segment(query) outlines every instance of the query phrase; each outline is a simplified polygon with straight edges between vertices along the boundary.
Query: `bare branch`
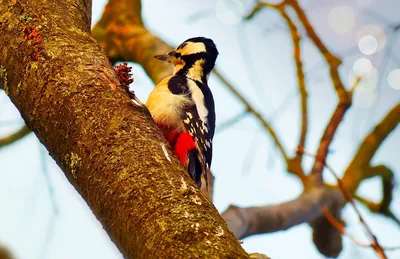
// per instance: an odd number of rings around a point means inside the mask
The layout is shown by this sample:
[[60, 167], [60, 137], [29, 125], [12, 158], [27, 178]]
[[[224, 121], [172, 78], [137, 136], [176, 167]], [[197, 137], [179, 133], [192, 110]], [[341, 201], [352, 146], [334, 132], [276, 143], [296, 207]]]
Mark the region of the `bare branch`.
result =
[[[297, 69], [297, 74], [301, 96], [302, 112], [302, 128], [300, 136], [299, 145], [300, 147], [304, 147], [306, 138], [307, 128], [307, 94], [305, 86], [304, 72], [303, 72], [300, 54], [300, 37], [296, 26], [287, 14], [284, 6], [289, 5], [293, 7], [299, 19], [305, 28], [308, 35], [317, 47], [330, 67], [330, 72], [333, 83], [339, 98], [339, 103], [323, 135], [318, 151], [318, 156], [325, 159], [328, 153], [329, 146], [333, 138], [333, 136], [340, 122], [351, 103], [351, 97], [345, 89], [340, 79], [338, 72], [338, 67], [341, 63], [340, 59], [333, 55], [329, 51], [316, 34], [307, 17], [297, 2], [292, 0], [285, 0], [278, 4], [272, 4], [260, 1], [258, 1], [256, 6], [247, 18], [248, 20], [262, 9], [262, 6], [274, 8], [279, 11], [288, 24], [291, 32], [292, 39], [294, 46], [294, 57]], [[323, 165], [316, 160], [312, 170], [312, 174], [320, 176], [320, 180], [322, 183], [322, 173]], [[301, 154], [297, 153], [296, 156], [297, 159], [301, 159]], [[296, 164], [300, 164], [298, 161]]]
[[[307, 96], [307, 92], [305, 82], [305, 77], [302, 63], [301, 58], [301, 52], [300, 43], [301, 37], [295, 24], [286, 12], [285, 7], [288, 3], [288, 1], [283, 1], [277, 4], [272, 4], [260, 1], [257, 1], [257, 5], [255, 6], [253, 10], [245, 19], [250, 19], [256, 14], [264, 7], [272, 8], [278, 11], [285, 20], [288, 25], [290, 32], [293, 44], [293, 55], [296, 66], [296, 70], [300, 95], [301, 109], [301, 128], [298, 146], [305, 146], [307, 132], [308, 126], [308, 115]], [[288, 172], [292, 173], [298, 176], [304, 184], [306, 181], [306, 177], [301, 165], [302, 157], [302, 153], [296, 153], [295, 158], [285, 159], [287, 167]]]
[[[344, 98], [340, 99], [332, 115], [330, 120], [327, 125], [321, 138], [319, 147], [318, 148], [317, 155], [318, 159], [316, 159], [310, 174], [316, 175], [320, 175], [320, 181], [322, 181], [322, 172], [324, 165], [326, 159], [329, 151], [329, 148], [335, 135], [336, 131], [344, 116], [351, 104], [351, 100], [352, 92], [360, 81], [358, 77], [357, 79], [352, 87], [350, 92], [345, 93], [349, 93], [348, 98]], [[342, 95], [338, 96], [341, 98]]]
[[[91, 36], [90, 30], [91, 18], [91, 0], [80, 1], [70, 0], [27, 0], [18, 2], [11, 7], [3, 1], [0, 5], [1, 30], [0, 45], [1, 52], [0, 65], [6, 71], [7, 91], [9, 97], [20, 112], [26, 123], [34, 132], [66, 175], [69, 181], [82, 196], [125, 258], [183, 258], [187, 256], [198, 258], [223, 257], [230, 258], [249, 258], [246, 253], [210, 201], [204, 197], [189, 176], [170, 149], [165, 149], [168, 143], [154, 123], [130, 100], [122, 89], [113, 68], [103, 50]], [[124, 6], [121, 0], [110, 1], [122, 8], [116, 17], [122, 22], [137, 19], [137, 14], [130, 13], [135, 1], [126, 1]], [[33, 18], [28, 26], [19, 18], [27, 10]], [[112, 21], [110, 27], [119, 32], [119, 22]], [[108, 7], [105, 14], [112, 12]]]
[[241, 208], [236, 206], [231, 205], [222, 215], [230, 228], [235, 234], [240, 239], [257, 234], [274, 232], [287, 229], [294, 226], [311, 221], [321, 215], [321, 206], [325, 204], [330, 204], [336, 200], [341, 199], [337, 192], [329, 191], [323, 187], [321, 188], [311, 188], [303, 193], [297, 198], [291, 201], [275, 205], [256, 207]]
[[285, 161], [288, 161], [289, 159], [275, 131], [271, 125], [267, 122], [259, 112], [255, 110], [255, 109], [245, 97], [240, 93], [238, 91], [232, 84], [228, 82], [226, 78], [221, 75], [217, 70], [213, 70], [214, 73], [217, 77], [229, 90], [233, 95], [243, 103], [249, 113], [250, 113], [261, 123], [264, 128], [270, 135]]
[[[303, 11], [294, 0], [286, 0], [279, 4], [271, 4], [259, 2], [255, 10], [248, 18], [258, 12], [262, 6], [271, 7], [285, 12], [287, 21], [291, 29], [294, 46], [294, 56], [297, 68], [302, 107], [302, 130], [299, 143], [305, 143], [307, 128], [307, 121], [305, 125], [307, 110], [306, 104], [307, 96], [304, 80], [304, 74], [301, 67], [301, 62], [299, 46], [300, 38], [295, 34], [297, 28], [284, 9], [285, 6], [292, 6], [309, 36], [317, 47], [328, 64], [333, 84], [339, 98], [339, 102], [325, 131], [318, 150], [317, 165], [326, 159], [329, 147], [338, 126], [351, 102], [351, 90], [347, 91], [344, 87], [338, 73], [338, 67], [341, 63], [340, 59], [328, 51], [326, 47], [318, 37]], [[99, 39], [112, 57], [122, 60], [131, 60], [141, 64], [156, 84], [164, 75], [158, 71], [170, 72], [170, 68], [161, 63], [162, 68], [150, 65], [148, 58], [157, 53], [167, 52], [170, 48], [167, 44], [156, 38], [144, 28], [142, 22], [132, 21], [133, 25], [123, 21], [122, 25], [133, 30], [107, 29], [107, 24], [96, 25], [94, 29], [94, 35], [100, 35]], [[313, 221], [309, 224], [314, 228], [314, 241], [319, 249], [329, 249], [324, 255], [337, 255], [341, 249], [341, 236], [319, 211], [312, 217]], [[244, 105], [247, 109], [234, 119], [240, 118], [246, 114], [252, 114], [262, 124], [264, 128], [272, 137], [287, 164], [288, 172], [295, 172], [300, 176], [304, 174], [301, 163], [288, 157], [281, 143], [272, 127], [250, 103], [225, 79], [217, 72], [217, 76]], [[232, 220], [230, 225], [235, 232], [245, 236], [249, 234], [249, 225], [262, 223], [249, 223], [262, 216], [260, 212], [262, 207], [245, 209], [232, 206], [229, 213], [225, 212]], [[312, 183], [298, 199], [290, 202], [288, 207], [282, 205], [274, 205], [275, 219], [287, 219], [279, 210], [283, 208], [288, 210], [299, 205], [302, 196], [307, 194], [308, 190], [314, 190], [319, 186], [323, 186], [322, 177], [323, 162], [318, 169], [313, 170], [316, 176], [321, 177], [321, 181]], [[345, 202], [337, 189], [328, 188], [328, 190], [336, 193], [338, 198], [332, 201], [330, 208], [336, 218], [340, 218], [341, 209]], [[281, 228], [290, 227], [292, 222], [299, 222], [299, 219], [288, 218], [289, 222], [284, 221], [266, 226], [265, 229]], [[141, 46], [145, 47], [141, 53], [133, 53], [127, 49], [140, 48]], [[265, 212], [272, 210], [271, 206], [264, 206]], [[302, 218], [301, 222], [307, 222], [306, 218]], [[267, 213], [265, 217], [274, 217]], [[241, 222], [235, 228], [235, 222]], [[264, 225], [269, 222], [263, 220]]]
[[[348, 232], [343, 224], [336, 219], [325, 205], [323, 207], [322, 205], [322, 210], [326, 217], [331, 223], [342, 235], [347, 237], [353, 241], [357, 246], [362, 247], [371, 247], [374, 245], [370, 244], [366, 244], [362, 243], [359, 241], [352, 235]], [[400, 246], [386, 247], [386, 246], [382, 248], [386, 251], [390, 251], [399, 250], [400, 248]]]
[[[384, 250], [380, 245], [376, 237], [373, 233], [371, 229], [362, 216], [355, 203], [352, 195], [343, 183], [343, 181], [339, 178], [337, 173], [334, 171], [332, 167], [327, 164], [325, 160], [321, 160], [320, 163], [322, 163], [331, 173], [336, 179], [338, 184], [338, 186], [346, 200], [351, 204], [358, 217], [360, 222], [364, 228], [366, 233], [368, 237], [371, 241], [371, 246], [382, 259], [386, 259], [387, 257], [385, 254]], [[299, 151], [305, 154], [316, 159], [321, 159], [316, 155], [314, 155], [304, 150]], [[330, 221], [332, 220], [327, 219]]]
[[393, 193], [395, 184], [394, 183], [394, 175], [391, 169], [384, 165], [378, 165], [365, 170], [364, 171], [364, 180], [372, 177], [376, 177], [376, 176], [381, 178], [382, 192], [382, 199], [379, 203], [375, 203], [367, 200], [361, 197], [356, 195], [355, 198], [361, 202], [369, 208], [371, 212], [378, 213], [383, 215], [391, 219], [400, 225], [400, 221], [393, 213], [390, 208], [391, 203], [393, 199]]
[[325, 205], [321, 208], [325, 216], [332, 225], [344, 236], [346, 236], [353, 241], [356, 245], [361, 246], [368, 247], [372, 245], [368, 244], [370, 245], [365, 245], [360, 242], [353, 236], [349, 233], [348, 233], [346, 229], [341, 222], [338, 221], [332, 214], [328, 208]]
[[390, 134], [396, 127], [400, 121], [400, 104], [395, 105], [376, 127], [370, 133], [366, 135], [364, 139], [360, 145], [353, 159], [347, 168], [344, 173], [343, 180], [345, 186], [349, 189], [351, 193], [355, 193], [355, 192], [359, 185], [362, 180], [369, 176], [366, 174], [372, 172], [369, 169], [371, 160], [380, 146], [383, 142]]
[[[156, 84], [166, 77], [172, 74], [172, 67], [166, 62], [161, 62], [153, 57], [157, 54], [169, 52], [173, 48], [147, 30], [144, 26], [141, 15], [141, 2], [138, 0], [121, 0], [119, 1], [109, 1], [106, 8], [113, 12], [104, 12], [100, 21], [93, 27], [92, 32], [93, 37], [103, 46], [111, 60], [126, 61], [132, 61], [141, 64], [146, 72], [153, 81]], [[123, 13], [124, 15], [119, 15]]]
[[263, 254], [257, 253], [252, 253], [250, 254], [249, 255], [250, 259], [269, 259], [271, 258]]
[[[379, 213], [381, 205], [380, 203], [376, 203], [369, 200], [361, 196], [355, 195], [354, 198], [355, 199], [360, 202], [368, 208], [371, 212], [375, 213]], [[383, 214], [383, 215], [393, 220], [396, 224], [400, 225], [400, 218], [399, 220], [395, 214], [390, 210]]]
[[247, 117], [245, 116], [249, 115], [249, 112], [247, 110], [244, 110], [244, 111], [236, 115], [230, 119], [220, 124], [217, 128], [217, 133], [221, 133], [222, 132], [228, 128], [239, 122], [245, 118]]
[[15, 132], [8, 136], [1, 138], [0, 139], [0, 149], [17, 141], [21, 139], [30, 133], [31, 133], [30, 129], [25, 125], [24, 126]]
[[11, 259], [15, 258], [13, 256], [7, 248], [0, 244], [0, 259]]
[[379, 166], [375, 166], [370, 169], [370, 175], [371, 177], [375, 176], [379, 176], [381, 178], [382, 194], [382, 200], [381, 200], [379, 209], [377, 212], [387, 215], [389, 213], [390, 209], [390, 205], [392, 201], [393, 197], [394, 183], [394, 176], [393, 171], [386, 166], [382, 165], [377, 165]]
[[[288, 15], [285, 10], [284, 6], [279, 6], [278, 9], [282, 16], [286, 21], [288, 25], [290, 32], [293, 44], [293, 56], [296, 66], [298, 85], [300, 94], [301, 110], [301, 130], [299, 142], [298, 146], [305, 147], [307, 131], [308, 129], [308, 117], [307, 92], [305, 80], [305, 76], [302, 63], [301, 56], [301, 50], [300, 46], [301, 36], [296, 25]], [[302, 155], [299, 153], [296, 153], [296, 159], [302, 160]]]

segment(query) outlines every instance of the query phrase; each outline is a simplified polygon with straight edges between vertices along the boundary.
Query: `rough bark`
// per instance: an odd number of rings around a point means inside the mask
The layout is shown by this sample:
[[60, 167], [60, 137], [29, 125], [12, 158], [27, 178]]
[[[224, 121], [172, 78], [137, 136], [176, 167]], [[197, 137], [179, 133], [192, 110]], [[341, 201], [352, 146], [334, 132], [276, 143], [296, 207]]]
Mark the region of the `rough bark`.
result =
[[212, 204], [203, 196], [168, 148], [167, 143], [144, 109], [136, 106], [118, 87], [119, 83], [113, 69], [101, 47], [90, 37], [91, 1], [75, 0], [58, 1], [54, 0], [0, 0], [0, 83], [21, 114], [29, 128], [33, 131], [65, 173], [71, 183], [83, 197], [112, 239], [126, 258], [249, 258]]
[[162, 79], [172, 74], [173, 68], [170, 64], [154, 59], [155, 51], [159, 54], [167, 53], [173, 48], [147, 30], [144, 26], [141, 15], [141, 0], [119, 0], [117, 1], [109, 1], [105, 9], [101, 19], [94, 27], [92, 33], [94, 38], [103, 46], [111, 60], [122, 61], [133, 61], [142, 65], [146, 72], [155, 84], [159, 83]]
[[[340, 215], [341, 206], [332, 206], [344, 202], [338, 190], [326, 190], [317, 177], [306, 178], [300, 164], [301, 159], [289, 159], [273, 129], [238, 91], [222, 76], [214, 71], [216, 75], [227, 87], [262, 124], [265, 129], [271, 134], [288, 165], [288, 169], [300, 177], [308, 186], [300, 197], [288, 203], [277, 205], [248, 208], [240, 208], [233, 206], [223, 213], [223, 217], [227, 222], [231, 230], [240, 238], [260, 233], [282, 230], [323, 216], [319, 206], [326, 205], [332, 209], [334, 215]], [[94, 27], [92, 31], [93, 35], [105, 49], [112, 60], [131, 61], [141, 64], [154, 83], [158, 83], [160, 79], [165, 76], [164, 71], [171, 73], [171, 66], [161, 61], [159, 66], [164, 66], [162, 72], [152, 65], [152, 57], [157, 54], [168, 52], [171, 48], [168, 44], [155, 36], [144, 27], [140, 14], [141, 10], [140, 0], [110, 0], [101, 19]], [[319, 223], [313, 224], [313, 232], [314, 240], [324, 240], [319, 246], [325, 255], [336, 256], [341, 251], [342, 245], [340, 233], [333, 228], [328, 221], [325, 225], [321, 219]], [[143, 52], [135, 52], [130, 49], [143, 49]], [[306, 199], [316, 195], [313, 199]], [[296, 210], [301, 206], [302, 210]], [[325, 237], [326, 232], [329, 236]]]
[[[256, 234], [283, 230], [304, 222], [309, 222], [313, 229], [313, 240], [320, 252], [328, 257], [336, 257], [342, 251], [342, 234], [328, 221], [320, 208], [324, 205], [328, 207], [335, 220], [340, 221], [342, 208], [347, 203], [338, 186], [326, 186], [322, 181], [322, 171], [329, 147], [346, 111], [351, 103], [351, 91], [346, 91], [338, 75], [338, 67], [341, 61], [327, 49], [315, 32], [302, 9], [298, 6], [296, 1], [286, 0], [278, 4], [274, 4], [258, 1], [259, 4], [249, 16], [249, 19], [264, 6], [271, 7], [279, 11], [288, 24], [291, 33], [294, 46], [294, 59], [296, 63], [301, 95], [303, 119], [300, 142], [300, 150], [303, 146], [307, 129], [305, 116], [307, 108], [306, 101], [307, 96], [301, 65], [298, 30], [288, 14], [287, 6], [292, 6], [308, 35], [320, 51], [330, 68], [331, 80], [340, 100], [323, 134], [314, 166], [314, 174], [306, 176], [301, 164], [302, 152], [298, 152], [294, 158], [289, 157], [280, 144], [279, 137], [268, 123], [238, 91], [234, 86], [219, 73], [214, 73], [234, 96], [242, 103], [246, 110], [243, 114], [252, 114], [272, 137], [287, 165], [287, 171], [297, 175], [302, 181], [306, 190], [296, 199], [282, 204], [243, 208], [231, 206], [222, 214], [232, 231], [240, 238]], [[110, 0], [100, 21], [93, 27], [93, 35], [106, 50], [111, 59], [122, 61], [132, 61], [141, 64], [155, 84], [165, 76], [164, 72], [172, 69], [165, 63], [159, 63], [163, 68], [162, 72], [153, 65], [151, 57], [157, 54], [164, 53], [172, 49], [167, 44], [148, 31], [141, 20], [140, 0]], [[392, 189], [390, 184], [394, 174], [390, 174], [385, 170], [377, 170], [374, 166], [373, 174], [382, 176], [382, 185], [386, 191], [382, 202], [378, 209], [383, 212], [390, 202], [386, 197], [391, 197]], [[363, 170], [362, 179], [370, 177]], [[378, 205], [369, 203], [370, 207], [376, 210]], [[134, 49], [143, 49], [143, 52], [134, 52], [129, 50]], [[390, 211], [386, 214], [395, 219]], [[385, 131], [386, 136], [390, 134], [391, 130]], [[349, 173], [349, 183], [352, 177]], [[240, 119], [245, 117], [239, 114]], [[388, 116], [392, 118], [393, 114]]]
[[[326, 190], [317, 177], [306, 178], [298, 160], [288, 158], [272, 128], [239, 92], [218, 73], [214, 71], [216, 75], [256, 118], [260, 120], [265, 129], [270, 133], [288, 164], [288, 168], [306, 182], [308, 186], [303, 194], [295, 200], [285, 204], [250, 208], [240, 208], [233, 206], [222, 214], [233, 232], [240, 238], [260, 233], [282, 230], [323, 216], [319, 206], [326, 205], [332, 209], [334, 215], [339, 215], [340, 206], [332, 206], [344, 202], [338, 190]], [[164, 71], [171, 73], [171, 66], [161, 61], [159, 66], [163, 66], [162, 72], [152, 65], [154, 55], [167, 52], [171, 50], [170, 46], [147, 30], [144, 26], [140, 15], [141, 9], [140, 0], [109, 0], [101, 19], [93, 28], [92, 34], [105, 49], [111, 60], [130, 61], [140, 63], [155, 84], [165, 76]], [[313, 224], [315, 240], [323, 240], [324, 243], [319, 245], [326, 255], [336, 256], [341, 251], [342, 245], [340, 233], [333, 228], [329, 222], [323, 225], [320, 220], [320, 224]], [[333, 239], [335, 244], [325, 245]], [[133, 49], [142, 49], [142, 52], [134, 52]], [[324, 238], [327, 231], [329, 236]], [[306, 199], [316, 195], [313, 199]], [[296, 210], [301, 206], [302, 210]]]

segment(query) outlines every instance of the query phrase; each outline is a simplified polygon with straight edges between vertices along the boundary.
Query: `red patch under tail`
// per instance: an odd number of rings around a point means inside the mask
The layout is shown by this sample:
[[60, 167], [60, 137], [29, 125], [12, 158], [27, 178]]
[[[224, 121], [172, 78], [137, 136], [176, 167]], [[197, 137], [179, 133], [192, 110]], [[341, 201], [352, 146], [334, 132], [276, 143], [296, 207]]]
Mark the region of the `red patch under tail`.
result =
[[160, 125], [158, 125], [161, 130], [162, 130], [163, 134], [173, 149], [175, 154], [179, 159], [182, 165], [186, 166], [188, 154], [191, 150], [196, 148], [195, 142], [194, 141], [190, 134], [186, 132], [180, 132], [174, 131]]
[[195, 142], [194, 141], [190, 134], [186, 132], [181, 132], [183, 133], [180, 133], [176, 140], [175, 146], [173, 147], [175, 152], [175, 153], [179, 159], [182, 165], [186, 166], [186, 162], [189, 151], [196, 148]]
[[167, 128], [161, 127], [159, 126], [168, 142], [169, 142], [180, 162], [186, 169], [190, 175], [199, 187], [201, 187], [201, 177], [203, 169], [199, 159], [197, 151], [195, 142], [190, 134], [186, 132], [180, 132], [168, 130]]

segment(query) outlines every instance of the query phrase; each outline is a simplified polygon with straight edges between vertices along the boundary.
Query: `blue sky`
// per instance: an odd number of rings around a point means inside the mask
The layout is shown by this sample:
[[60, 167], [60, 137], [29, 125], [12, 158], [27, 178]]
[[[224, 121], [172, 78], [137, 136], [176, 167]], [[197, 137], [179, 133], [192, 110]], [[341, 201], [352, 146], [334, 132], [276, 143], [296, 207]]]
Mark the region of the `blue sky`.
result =
[[[149, 29], [173, 46], [193, 36], [205, 36], [214, 39], [220, 51], [217, 67], [255, 106], [275, 127], [288, 153], [294, 152], [299, 134], [299, 102], [290, 37], [283, 26], [283, 22], [275, 11], [266, 10], [247, 23], [238, 23], [237, 16], [251, 9], [251, 1], [230, 1], [230, 8], [226, 9], [221, 1], [145, 0], [143, 8], [143, 16]], [[0, 150], [0, 204], [3, 209], [0, 215], [0, 242], [10, 248], [17, 258], [25, 259], [80, 258], [118, 258], [122, 257], [91, 212], [33, 134], [9, 147]], [[355, 102], [338, 131], [332, 146], [333, 151], [328, 161], [338, 172], [342, 172], [348, 164], [362, 139], [393, 105], [400, 102], [400, 90], [389, 86], [387, 79], [390, 72], [400, 67], [393, 55], [400, 58], [399, 47], [385, 57], [390, 44], [399, 45], [395, 34], [391, 33], [387, 25], [396, 21], [400, 4], [396, 0], [374, 1], [327, 1], [323, 3], [309, 0], [299, 2], [304, 6], [317, 31], [330, 49], [345, 60], [339, 71], [345, 84], [349, 88], [349, 75], [357, 58], [367, 58], [376, 69], [379, 77], [377, 86], [364, 85], [369, 90], [356, 92]], [[270, 138], [250, 115], [226, 130], [217, 132], [215, 139], [215, 150], [212, 169], [216, 178], [214, 204], [222, 212], [231, 204], [246, 206], [274, 204], [293, 199], [301, 193], [302, 187], [299, 181], [286, 173], [281, 159]], [[327, 67], [308, 38], [304, 38], [301, 44], [309, 94], [310, 120], [307, 150], [315, 152], [320, 136], [337, 102], [336, 96], [328, 77]], [[285, 231], [251, 237], [244, 240], [243, 246], [249, 252], [262, 252], [274, 258], [299, 258], [316, 259], [323, 258], [312, 245], [310, 228], [304, 224]], [[243, 111], [244, 107], [212, 75], [210, 85], [215, 97], [217, 113], [217, 126]], [[371, 215], [364, 207], [360, 206], [363, 214], [383, 245], [389, 246], [400, 245], [400, 228], [390, 221], [378, 216]], [[400, 163], [398, 156], [398, 147], [400, 143], [399, 127], [387, 140], [373, 159], [374, 164], [383, 163], [391, 167], [399, 179]], [[21, 120], [16, 110], [3, 92], [0, 96], [0, 136], [4, 136], [20, 127]], [[145, 100], [153, 85], [139, 65], [132, 64], [135, 81], [132, 87], [141, 99]], [[382, 36], [377, 37], [377, 52], [367, 56], [361, 52], [366, 51], [360, 41], [363, 36], [375, 35], [371, 24], [381, 28], [386, 39], [383, 44]], [[360, 248], [345, 238], [344, 249], [340, 258], [376, 258], [369, 249]], [[378, 202], [381, 194], [379, 181], [372, 179], [360, 185], [359, 194]], [[350, 207], [346, 207], [343, 214], [349, 230], [361, 240], [365, 240], [360, 224]], [[106, 0], [95, 0], [93, 4], [93, 23], [100, 19]], [[392, 208], [400, 216], [400, 191], [397, 187]], [[306, 159], [304, 168], [309, 169], [314, 161]], [[389, 258], [400, 258], [400, 252], [391, 252]], [[367, 51], [374, 47], [374, 42], [366, 42]], [[326, 181], [334, 182], [334, 178], [325, 172]]]

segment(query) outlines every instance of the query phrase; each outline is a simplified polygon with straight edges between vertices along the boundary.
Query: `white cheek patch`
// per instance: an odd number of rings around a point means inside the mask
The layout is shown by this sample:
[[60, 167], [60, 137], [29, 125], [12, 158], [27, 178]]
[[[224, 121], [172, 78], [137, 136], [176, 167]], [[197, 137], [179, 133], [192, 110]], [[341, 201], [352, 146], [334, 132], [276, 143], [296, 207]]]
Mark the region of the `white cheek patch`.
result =
[[178, 51], [179, 52], [183, 55], [189, 55], [204, 52], [206, 52], [206, 48], [204, 44], [205, 43], [200, 42], [190, 43], [190, 41], [187, 45]]

